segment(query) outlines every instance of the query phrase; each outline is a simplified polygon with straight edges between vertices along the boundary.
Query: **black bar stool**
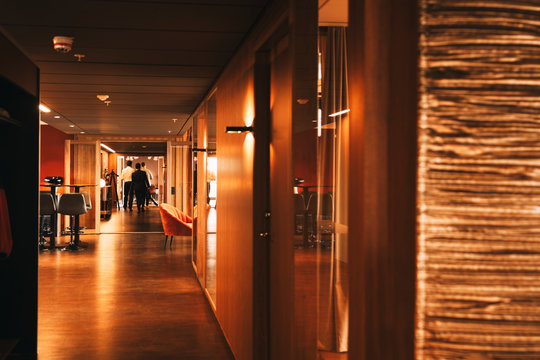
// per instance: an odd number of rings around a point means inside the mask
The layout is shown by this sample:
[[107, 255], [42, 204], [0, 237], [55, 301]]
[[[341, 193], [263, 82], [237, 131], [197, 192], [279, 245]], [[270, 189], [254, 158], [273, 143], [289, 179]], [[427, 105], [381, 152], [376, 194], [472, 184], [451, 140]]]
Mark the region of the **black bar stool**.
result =
[[83, 193], [66, 193], [61, 196], [59, 201], [58, 208], [58, 212], [61, 214], [70, 216], [70, 242], [64, 250], [70, 250], [75, 251], [84, 249], [74, 242], [75, 234], [79, 233], [78, 221], [75, 220], [81, 215], [87, 213], [87, 209], [86, 204]]

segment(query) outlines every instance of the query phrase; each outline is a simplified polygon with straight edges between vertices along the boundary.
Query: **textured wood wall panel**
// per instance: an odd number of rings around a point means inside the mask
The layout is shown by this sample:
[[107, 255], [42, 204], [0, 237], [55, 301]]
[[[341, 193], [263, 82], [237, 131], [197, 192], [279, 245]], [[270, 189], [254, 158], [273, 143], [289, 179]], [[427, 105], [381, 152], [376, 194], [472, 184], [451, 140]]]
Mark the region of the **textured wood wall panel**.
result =
[[540, 359], [540, 0], [447, 1], [443, 0], [422, 0], [421, 28], [421, 80], [422, 84], [421, 113], [419, 124], [419, 203], [417, 359]]

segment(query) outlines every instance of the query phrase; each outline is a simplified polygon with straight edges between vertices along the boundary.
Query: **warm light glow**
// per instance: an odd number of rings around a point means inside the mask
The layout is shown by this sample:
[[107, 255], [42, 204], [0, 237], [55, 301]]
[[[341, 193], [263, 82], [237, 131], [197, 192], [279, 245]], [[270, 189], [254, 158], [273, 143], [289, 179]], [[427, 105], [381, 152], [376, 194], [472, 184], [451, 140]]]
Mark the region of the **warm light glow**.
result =
[[106, 182], [105, 180], [101, 178], [100, 181], [100, 187], [102, 188], [106, 186]]
[[243, 148], [242, 152], [243, 156], [243, 168], [245, 169], [249, 169], [252, 165], [253, 167], [254, 151], [255, 139], [253, 135], [253, 133], [247, 133], [244, 138]]
[[61, 118], [61, 116], [57, 115], [55, 115], [54, 118], [57, 119]]
[[210, 180], [216, 180], [217, 178], [217, 158], [216, 156], [212, 156], [207, 158], [207, 179]]
[[71, 128], [74, 128], [76, 126], [72, 124], [68, 126]]
[[103, 144], [100, 144], [102, 148], [103, 148], [108, 151], [112, 153], [115, 153], [115, 150], [114, 150], [108, 146], [102, 143]]
[[51, 111], [48, 107], [43, 104], [40, 104], [39, 106], [39, 110], [46, 113], [50, 113]]
[[328, 115], [330, 117], [334, 117], [350, 112], [350, 109], [344, 109], [346, 110], [339, 111], [332, 114]]
[[253, 84], [250, 82], [249, 86], [248, 86], [244, 100], [244, 105], [243, 116], [244, 124], [247, 126], [251, 126], [253, 125], [254, 115], [254, 99]]
[[40, 120], [40, 125], [48, 125], [48, 123], [44, 122], [46, 121]]

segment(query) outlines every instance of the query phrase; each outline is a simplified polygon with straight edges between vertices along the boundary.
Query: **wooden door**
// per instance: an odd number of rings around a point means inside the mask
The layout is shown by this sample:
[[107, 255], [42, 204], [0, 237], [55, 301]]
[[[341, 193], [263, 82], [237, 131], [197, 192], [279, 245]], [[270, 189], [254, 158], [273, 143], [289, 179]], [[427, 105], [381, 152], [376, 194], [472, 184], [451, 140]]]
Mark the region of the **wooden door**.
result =
[[[96, 234], [100, 232], [100, 186], [100, 141], [66, 140], [65, 155], [65, 167], [64, 184], [80, 184], [91, 185], [80, 189], [80, 191], [86, 191], [90, 194], [91, 204], [91, 209], [84, 215], [80, 216], [80, 225], [91, 229], [95, 229]], [[74, 188], [66, 188], [64, 192], [75, 192]]]
[[183, 212], [187, 214], [191, 214], [191, 143], [187, 141], [167, 141], [167, 195], [166, 202], [178, 208]]
[[293, 359], [294, 293], [294, 260], [293, 237], [294, 230], [292, 192], [293, 187], [292, 170], [292, 95], [291, 62], [288, 36], [284, 36], [267, 49], [258, 53], [255, 66], [255, 115], [254, 130], [255, 134], [254, 195], [254, 323], [254, 359]]

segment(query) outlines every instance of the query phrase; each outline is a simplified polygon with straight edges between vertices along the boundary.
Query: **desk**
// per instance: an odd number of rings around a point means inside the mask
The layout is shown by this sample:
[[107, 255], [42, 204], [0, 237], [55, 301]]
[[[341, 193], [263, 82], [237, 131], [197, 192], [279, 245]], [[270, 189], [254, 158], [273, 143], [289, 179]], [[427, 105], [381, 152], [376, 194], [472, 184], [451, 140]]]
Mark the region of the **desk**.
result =
[[[49, 187], [54, 199], [56, 200], [57, 190], [56, 192], [57, 187], [69, 187], [73, 188], [75, 193], [79, 193], [81, 188], [86, 187], [91, 187], [98, 186], [95, 184], [63, 184], [61, 185], [46, 183], [44, 184], [40, 184], [40, 186]], [[50, 238], [50, 244], [49, 249], [53, 250], [57, 248], [55, 239], [57, 232], [58, 211], [55, 214], [51, 216], [52, 234], [53, 234]], [[75, 215], [75, 219], [74, 226], [75, 230], [74, 237], [74, 243], [71, 247], [74, 249], [80, 249], [81, 245], [79, 233], [80, 222], [79, 215]]]

